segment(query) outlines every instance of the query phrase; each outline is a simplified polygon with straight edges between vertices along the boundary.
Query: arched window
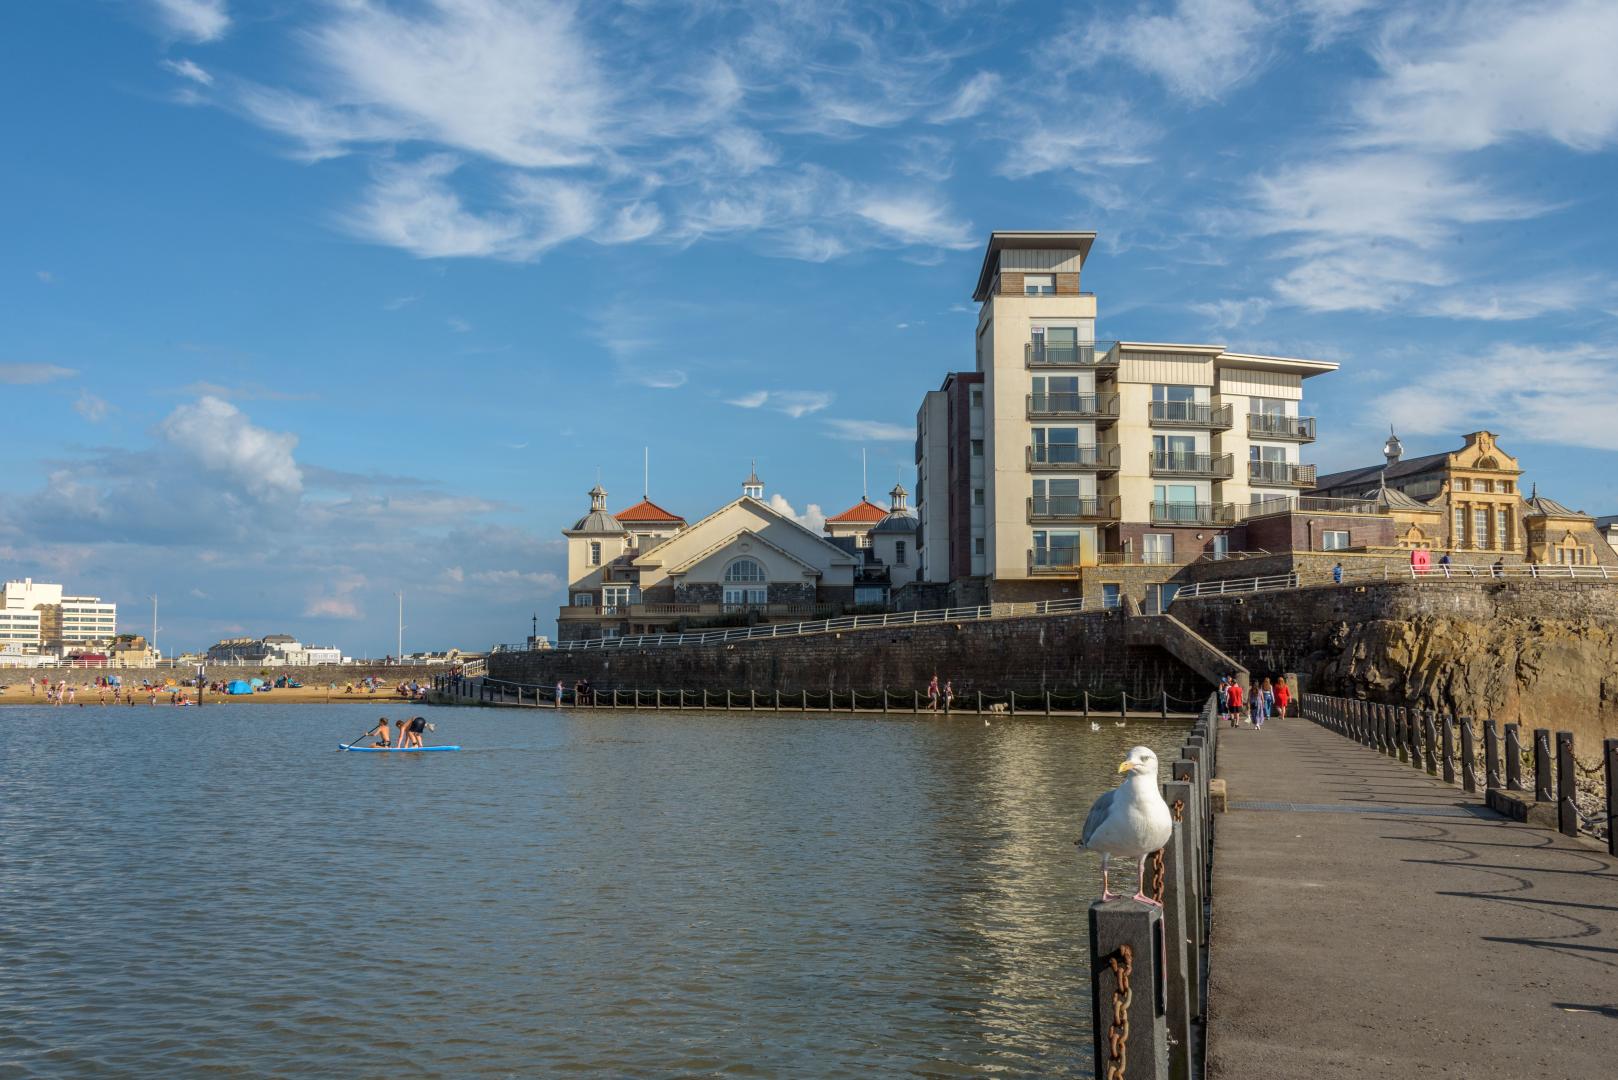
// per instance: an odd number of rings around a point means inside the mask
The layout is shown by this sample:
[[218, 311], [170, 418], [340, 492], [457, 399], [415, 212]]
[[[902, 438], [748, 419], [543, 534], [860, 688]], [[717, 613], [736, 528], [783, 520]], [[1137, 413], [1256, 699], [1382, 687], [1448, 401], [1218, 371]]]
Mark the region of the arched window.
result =
[[725, 583], [761, 583], [767, 580], [764, 569], [756, 560], [744, 557], [736, 560], [726, 567], [723, 578]]

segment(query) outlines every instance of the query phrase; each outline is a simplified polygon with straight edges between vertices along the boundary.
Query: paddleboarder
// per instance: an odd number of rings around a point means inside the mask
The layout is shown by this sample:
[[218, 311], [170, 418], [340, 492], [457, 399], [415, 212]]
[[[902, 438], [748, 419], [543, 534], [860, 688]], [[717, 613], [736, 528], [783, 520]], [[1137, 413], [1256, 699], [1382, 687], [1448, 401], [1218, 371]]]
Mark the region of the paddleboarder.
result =
[[364, 738], [377, 738], [377, 746], [386, 747], [391, 745], [390, 738], [391, 732], [389, 720], [385, 717], [381, 717], [376, 726], [365, 734]]

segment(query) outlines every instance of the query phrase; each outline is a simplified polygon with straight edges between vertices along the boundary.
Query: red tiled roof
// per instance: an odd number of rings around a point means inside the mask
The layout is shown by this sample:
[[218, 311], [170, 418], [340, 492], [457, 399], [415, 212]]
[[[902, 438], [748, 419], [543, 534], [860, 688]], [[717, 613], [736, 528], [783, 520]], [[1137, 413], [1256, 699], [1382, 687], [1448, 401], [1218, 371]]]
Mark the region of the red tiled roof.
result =
[[840, 513], [826, 519], [827, 523], [845, 523], [854, 524], [879, 522], [887, 515], [888, 511], [872, 503], [867, 498], [862, 498], [860, 502]]
[[621, 523], [672, 523], [685, 524], [684, 519], [658, 506], [646, 498], [642, 501], [614, 515]]

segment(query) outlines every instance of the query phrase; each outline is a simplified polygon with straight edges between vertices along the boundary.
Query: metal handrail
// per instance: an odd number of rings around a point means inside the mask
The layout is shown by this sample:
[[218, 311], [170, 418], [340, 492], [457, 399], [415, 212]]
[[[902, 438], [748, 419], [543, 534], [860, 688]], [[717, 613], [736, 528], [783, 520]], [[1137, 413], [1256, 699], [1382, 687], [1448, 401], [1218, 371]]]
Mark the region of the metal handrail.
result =
[[1280, 461], [1249, 460], [1248, 474], [1250, 482], [1294, 486], [1313, 486], [1316, 481], [1316, 466], [1296, 464]]
[[[627, 636], [555, 643], [552, 648], [559, 651], [590, 649], [634, 648], [716, 644], [763, 638], [789, 637], [846, 630], [870, 629], [1004, 618], [1076, 613], [1087, 610], [1084, 598], [1021, 603], [849, 616], [795, 623], [772, 624], [717, 630]], [[503, 652], [530, 651], [526, 645], [497, 646]]]
[[1148, 402], [1148, 420], [1152, 425], [1179, 425], [1227, 429], [1233, 424], [1233, 410], [1231, 406], [1187, 401]]
[[1460, 580], [1465, 581], [1512, 580], [1549, 581], [1589, 581], [1618, 582], [1618, 569], [1600, 565], [1531, 564], [1490, 566], [1452, 563], [1447, 565], [1432, 564], [1424, 569], [1413, 566], [1366, 568], [1344, 568], [1340, 577], [1328, 570], [1304, 572], [1294, 571], [1282, 574], [1187, 583], [1175, 595], [1175, 599], [1258, 592], [1314, 586], [1353, 585], [1371, 582]]
[[1114, 469], [1118, 467], [1119, 447], [1083, 444], [1047, 443], [1041, 446], [1027, 445], [1025, 449], [1028, 468], [1076, 469]]
[[1199, 503], [1155, 502], [1150, 505], [1150, 518], [1153, 523], [1200, 525], [1231, 524], [1235, 518], [1234, 505], [1229, 503]]
[[1306, 417], [1276, 414], [1248, 413], [1248, 431], [1250, 435], [1273, 438], [1294, 439], [1302, 441], [1313, 441], [1316, 436], [1316, 421], [1314, 417]]
[[1071, 416], [1085, 418], [1116, 418], [1119, 413], [1119, 395], [1057, 391], [1028, 393], [1025, 398], [1025, 414], [1032, 418]]
[[1150, 456], [1150, 471], [1159, 474], [1208, 476], [1231, 479], [1234, 473], [1233, 456], [1198, 452], [1166, 451], [1153, 451]]
[[1029, 368], [1064, 367], [1097, 368], [1112, 368], [1118, 365], [1117, 343], [1109, 341], [1096, 342], [1092, 341], [1067, 344], [1051, 344], [1043, 342], [1030, 342], [1025, 345], [1025, 366]]
[[1047, 495], [1027, 497], [1027, 518], [1029, 522], [1073, 519], [1094, 520], [1116, 520], [1118, 512], [1118, 497], [1097, 496]]

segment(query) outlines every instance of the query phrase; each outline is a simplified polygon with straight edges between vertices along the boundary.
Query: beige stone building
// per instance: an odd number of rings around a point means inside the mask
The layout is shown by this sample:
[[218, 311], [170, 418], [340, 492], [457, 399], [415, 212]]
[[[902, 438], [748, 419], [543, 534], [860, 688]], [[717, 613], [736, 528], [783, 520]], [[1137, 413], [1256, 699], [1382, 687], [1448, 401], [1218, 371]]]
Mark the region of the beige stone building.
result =
[[[1097, 340], [1097, 298], [1081, 289], [1081, 274], [1095, 237], [1089, 232], [994, 232], [986, 249], [974, 297], [980, 305], [975, 334], [975, 373], [955, 373], [925, 399], [918, 417], [917, 455], [923, 559], [929, 581], [948, 580], [958, 596], [974, 585], [992, 599], [1016, 600], [1069, 593], [1088, 567], [1128, 564], [1170, 566], [1230, 551], [1232, 529], [1259, 506], [1282, 511], [1313, 486], [1314, 468], [1304, 460], [1316, 426], [1303, 403], [1305, 380], [1337, 369], [1331, 362], [1244, 353], [1219, 345]], [[971, 405], [959, 409], [951, 391]]]

